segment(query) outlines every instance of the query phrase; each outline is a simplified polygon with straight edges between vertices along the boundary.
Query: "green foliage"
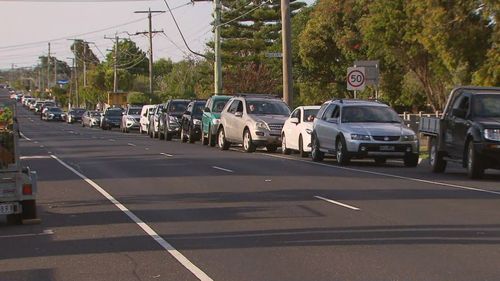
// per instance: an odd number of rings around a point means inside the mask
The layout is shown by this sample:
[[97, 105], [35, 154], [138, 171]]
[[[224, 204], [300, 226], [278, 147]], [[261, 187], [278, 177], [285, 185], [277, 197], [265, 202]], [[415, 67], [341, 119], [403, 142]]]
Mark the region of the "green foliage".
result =
[[146, 94], [139, 92], [132, 92], [128, 94], [127, 98], [127, 102], [130, 104], [137, 105], [141, 105], [148, 104], [150, 103], [150, 99]]
[[80, 90], [79, 94], [80, 96], [80, 100], [84, 101], [87, 108], [95, 108], [98, 103], [103, 103], [107, 101], [107, 94], [105, 91], [92, 87], [88, 86], [90, 87], [85, 87]]
[[[123, 39], [118, 44], [118, 57], [116, 61], [119, 69], [123, 71], [128, 71], [131, 75], [142, 74], [148, 74], [149, 70], [149, 60], [146, 53], [144, 52], [137, 46], [135, 42], [129, 39]], [[114, 56], [115, 54], [115, 45], [113, 48], [106, 56], [106, 64], [112, 68], [114, 64], [115, 60]]]

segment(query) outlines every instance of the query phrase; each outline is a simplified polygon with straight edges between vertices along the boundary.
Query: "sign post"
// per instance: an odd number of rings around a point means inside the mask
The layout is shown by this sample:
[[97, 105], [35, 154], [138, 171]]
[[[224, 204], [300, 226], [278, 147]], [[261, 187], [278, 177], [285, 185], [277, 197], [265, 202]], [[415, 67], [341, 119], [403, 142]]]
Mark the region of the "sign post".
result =
[[365, 74], [365, 68], [363, 67], [349, 67], [347, 70], [347, 90], [351, 90], [354, 91], [354, 97], [356, 100], [357, 91], [363, 91], [365, 88], [366, 83]]

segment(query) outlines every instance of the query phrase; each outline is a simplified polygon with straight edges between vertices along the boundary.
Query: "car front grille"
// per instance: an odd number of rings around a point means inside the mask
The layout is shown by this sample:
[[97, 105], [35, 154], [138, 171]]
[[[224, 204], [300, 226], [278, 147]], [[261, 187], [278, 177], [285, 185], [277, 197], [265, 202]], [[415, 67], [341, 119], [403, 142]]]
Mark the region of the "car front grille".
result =
[[281, 131], [283, 127], [283, 124], [279, 124], [273, 123], [275, 124], [268, 124], [268, 125], [270, 129], [270, 130], [275, 131]]
[[374, 140], [379, 141], [396, 141], [400, 140], [400, 136], [372, 136]]

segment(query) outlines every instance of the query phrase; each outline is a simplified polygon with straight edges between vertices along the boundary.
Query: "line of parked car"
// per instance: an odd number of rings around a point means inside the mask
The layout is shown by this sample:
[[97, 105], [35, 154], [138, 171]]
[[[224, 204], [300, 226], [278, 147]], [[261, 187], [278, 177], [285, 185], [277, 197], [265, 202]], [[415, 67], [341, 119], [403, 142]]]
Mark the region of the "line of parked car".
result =
[[[202, 144], [228, 151], [231, 145], [241, 145], [246, 152], [251, 153], [260, 147], [274, 154], [280, 146], [283, 154], [298, 152], [301, 157], [308, 157], [317, 162], [322, 161], [327, 154], [333, 155], [340, 166], [347, 165], [353, 159], [371, 158], [379, 165], [392, 158], [402, 159], [405, 166], [414, 168], [419, 162], [420, 147], [418, 135], [407, 126], [395, 111], [388, 105], [375, 100], [331, 99], [320, 106], [299, 106], [292, 111], [280, 98], [266, 95], [240, 94], [235, 96], [216, 95], [204, 100], [171, 99], [165, 103], [154, 105], [130, 106], [126, 109], [111, 107], [102, 112], [71, 109], [66, 118], [67, 123], [78, 122], [87, 127], [99, 126], [105, 130], [118, 128], [125, 133], [136, 130], [153, 138], [169, 141], [177, 137], [183, 142], [193, 143], [201, 140]], [[487, 159], [492, 162], [480, 166], [484, 168], [500, 168], [500, 121], [493, 118], [500, 118], [500, 88], [465, 88], [464, 92], [470, 97], [485, 95], [491, 96], [488, 109], [495, 111], [489, 115], [490, 119], [479, 129], [470, 133], [474, 138], [467, 138], [467, 130], [453, 132], [454, 127], [448, 127], [442, 132], [443, 138], [450, 138], [448, 142], [455, 142], [451, 138], [454, 134], [464, 135], [459, 138], [473, 140], [477, 144], [476, 159]], [[41, 110], [46, 110], [43, 120], [55, 120], [59, 111], [54, 109], [47, 101], [30, 102], [28, 98], [27, 104], [36, 111], [39, 103], [43, 103]], [[436, 157], [435, 142], [431, 142], [431, 164], [435, 166], [435, 158], [442, 162], [454, 160], [444, 150]], [[462, 118], [455, 123], [472, 123], [474, 118], [469, 114], [468, 103], [462, 110], [451, 118]], [[488, 157], [480, 156], [484, 142], [488, 148]], [[433, 167], [433, 172], [443, 172], [444, 168], [437, 169]], [[454, 101], [456, 95], [452, 93], [450, 100]], [[472, 155], [470, 151], [466, 151], [465, 156]], [[470, 163], [470, 157], [462, 163]]]

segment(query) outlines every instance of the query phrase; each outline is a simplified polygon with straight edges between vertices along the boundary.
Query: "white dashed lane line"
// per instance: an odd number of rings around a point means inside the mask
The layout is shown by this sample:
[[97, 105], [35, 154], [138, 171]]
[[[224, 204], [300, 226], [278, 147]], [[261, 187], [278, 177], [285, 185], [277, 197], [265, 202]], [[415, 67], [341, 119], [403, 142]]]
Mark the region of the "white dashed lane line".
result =
[[167, 157], [173, 157], [173, 155], [165, 153], [160, 153], [160, 155], [163, 155]]
[[220, 167], [216, 166], [212, 166], [213, 169], [215, 169], [231, 173], [234, 173], [234, 171], [229, 169], [227, 169]]
[[343, 203], [323, 197], [319, 196], [313, 196], [316, 198], [333, 204], [353, 210], [357, 211], [361, 210], [360, 209], [356, 207]]

